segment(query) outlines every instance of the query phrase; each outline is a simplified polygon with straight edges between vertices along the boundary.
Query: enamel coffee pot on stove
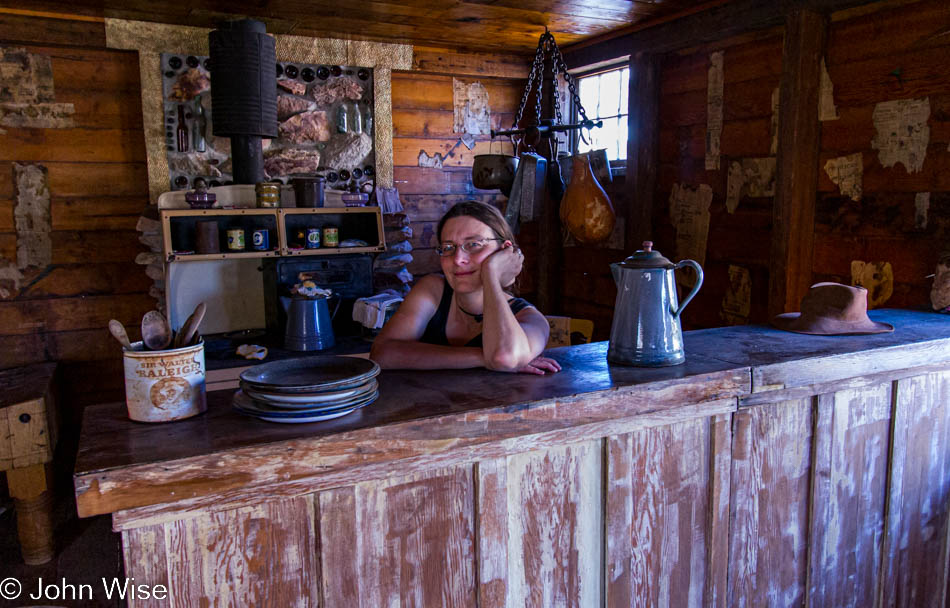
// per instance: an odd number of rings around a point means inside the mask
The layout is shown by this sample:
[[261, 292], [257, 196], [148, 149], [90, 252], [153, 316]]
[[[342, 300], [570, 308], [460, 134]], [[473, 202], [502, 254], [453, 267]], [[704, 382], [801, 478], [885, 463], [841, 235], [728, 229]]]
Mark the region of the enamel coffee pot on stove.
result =
[[[653, 242], [645, 241], [642, 249], [622, 262], [610, 264], [618, 291], [616, 299], [608, 352], [608, 362], [633, 366], [654, 367], [677, 365], [685, 362], [680, 314], [698, 291], [703, 281], [703, 270], [694, 260], [684, 260], [676, 264], [652, 249]], [[692, 267], [697, 273], [696, 282], [682, 304], [678, 306], [674, 270], [686, 266]]]

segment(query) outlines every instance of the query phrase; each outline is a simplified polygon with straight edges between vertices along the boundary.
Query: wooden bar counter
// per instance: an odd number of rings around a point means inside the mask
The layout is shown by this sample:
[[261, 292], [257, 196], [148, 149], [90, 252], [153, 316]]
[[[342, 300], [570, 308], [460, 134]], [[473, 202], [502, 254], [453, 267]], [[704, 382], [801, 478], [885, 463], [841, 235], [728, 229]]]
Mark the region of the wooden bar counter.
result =
[[606, 365], [606, 343], [549, 350], [564, 371], [541, 377], [484, 371], [382, 372], [379, 401], [347, 417], [323, 423], [283, 426], [240, 416], [230, 409], [231, 391], [210, 392], [207, 415], [159, 426], [129, 422], [122, 403], [86, 409], [74, 483], [80, 516], [112, 513], [114, 529], [122, 534], [126, 573], [138, 584], [167, 585], [170, 600], [133, 601], [130, 605], [379, 607], [384, 606], [796, 606], [946, 606], [950, 552], [950, 316], [895, 310], [871, 312], [872, 319], [895, 324], [895, 333], [845, 337], [804, 336], [762, 327], [734, 327], [686, 333], [687, 364], [659, 370]]

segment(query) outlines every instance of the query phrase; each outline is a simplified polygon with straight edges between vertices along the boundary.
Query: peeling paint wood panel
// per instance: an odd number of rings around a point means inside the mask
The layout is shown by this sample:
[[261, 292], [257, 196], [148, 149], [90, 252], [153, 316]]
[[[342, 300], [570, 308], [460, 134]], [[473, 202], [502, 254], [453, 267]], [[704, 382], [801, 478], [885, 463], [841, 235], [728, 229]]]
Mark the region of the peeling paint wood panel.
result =
[[607, 606], [725, 606], [730, 445], [729, 416], [715, 416], [607, 438], [606, 556]]
[[603, 539], [602, 473], [603, 459], [603, 440], [595, 440], [582, 443], [511, 456], [508, 468], [508, 510], [509, 532], [508, 581], [508, 605], [527, 608], [552, 606], [583, 607], [602, 605]]
[[[57, 332], [36, 332], [25, 334], [0, 336], [0, 368], [17, 367], [48, 359], [56, 361], [78, 361], [86, 358], [97, 360], [95, 365], [101, 369], [103, 361], [113, 357], [121, 365], [117, 377], [120, 385], [122, 381], [121, 361], [118, 355], [120, 347], [107, 329], [86, 330]], [[129, 328], [130, 339], [140, 339], [137, 329]], [[89, 381], [87, 376], [82, 382]]]
[[[407, 109], [407, 110], [393, 110], [393, 138], [414, 137], [455, 138], [456, 142], [462, 133], [454, 131], [454, 113], [447, 111], [438, 111]], [[500, 130], [509, 128], [514, 118], [514, 112], [495, 111], [493, 107], [490, 114], [491, 128]], [[507, 144], [500, 145], [496, 142], [494, 148], [495, 153], [500, 149], [510, 150], [511, 146]], [[477, 140], [490, 140], [490, 134], [473, 135]]]
[[808, 519], [812, 430], [812, 398], [760, 406], [739, 411], [735, 415], [731, 479], [728, 606], [790, 606], [803, 604], [805, 600]]
[[355, 495], [359, 535], [351, 541], [359, 544], [361, 605], [365, 608], [384, 606], [439, 606], [447, 608], [473, 606], [476, 602], [475, 560], [474, 480], [470, 464], [418, 474], [358, 484]]
[[504, 608], [507, 604], [509, 539], [508, 510], [507, 457], [478, 461], [475, 465], [476, 501], [477, 554], [477, 569], [478, 603], [479, 608]]
[[134, 325], [140, 322], [142, 312], [150, 309], [154, 303], [146, 294], [128, 294], [69, 298], [0, 302], [0, 335], [11, 335], [28, 334], [38, 331], [65, 331], [106, 327], [110, 318], [115, 318], [127, 325]]
[[[414, 137], [397, 137], [393, 139], [393, 162], [395, 166], [421, 166], [420, 156], [423, 152], [430, 157], [434, 157], [438, 154], [442, 156], [441, 166], [448, 167], [466, 167], [471, 168], [475, 155], [490, 154], [491, 143], [487, 140], [477, 141], [471, 150], [460, 143], [459, 136], [447, 139]], [[501, 146], [495, 144], [496, 153]]]
[[897, 382], [893, 431], [894, 444], [891, 461], [891, 476], [888, 497], [887, 535], [884, 550], [882, 605], [906, 607], [931, 606], [946, 606], [948, 590], [948, 535], [950, 531], [950, 407], [950, 372], [944, 371]]
[[360, 524], [356, 503], [356, 486], [350, 486], [323, 491], [316, 495], [318, 502], [317, 530], [318, 534], [317, 547], [318, 558], [320, 565], [320, 581], [322, 593], [322, 605], [329, 608], [336, 606], [357, 608], [361, 606], [360, 589], [363, 585], [360, 568], [360, 543], [358, 542], [364, 529]]
[[855, 353], [758, 367], [753, 369], [753, 392], [773, 390], [777, 388], [790, 388], [803, 385], [850, 378], [909, 367], [922, 361], [937, 362], [950, 360], [950, 340], [935, 340], [904, 346], [889, 356], [879, 352], [871, 353]]
[[87, 46], [105, 46], [105, 32], [102, 21], [85, 21], [51, 18], [44, 18], [37, 16], [24, 16], [12, 14], [0, 14], [0, 39], [7, 43], [28, 43], [33, 42], [45, 44], [57, 44]]
[[[135, 579], [135, 583], [147, 585], [153, 588], [160, 584], [170, 591], [168, 571], [166, 539], [166, 525], [152, 525], [122, 532], [122, 545], [125, 573], [126, 577]], [[168, 608], [169, 604], [176, 607], [187, 605], [180, 601], [186, 598], [177, 598], [170, 594], [168, 599], [160, 599], [150, 598], [145, 600], [134, 598], [129, 601], [129, 608]]]
[[319, 592], [316, 557], [313, 496], [307, 495], [224, 512], [210, 514], [165, 524], [166, 549], [170, 597], [174, 598], [175, 606], [272, 606], [299, 607], [316, 606]]
[[856, 608], [874, 605], [879, 587], [883, 540], [886, 490], [890, 441], [892, 382], [882, 382], [877, 385], [855, 390], [844, 390], [818, 397], [814, 441], [814, 465], [809, 547], [809, 603], [815, 606], [852, 606]]
[[119, 196], [142, 196], [143, 208], [147, 201], [147, 179], [145, 163], [112, 163], [50, 162], [46, 164], [48, 170], [50, 193], [54, 197]]
[[[867, 7], [873, 11], [869, 14], [838, 20], [836, 15], [830, 32], [827, 56], [828, 63], [841, 64], [877, 56], [887, 56], [893, 53], [947, 45], [945, 37], [938, 34], [950, 19], [950, 8], [944, 0], [924, 0], [913, 4], [913, 10], [908, 10], [902, 2], [881, 3]], [[879, 41], [886, 35], [886, 44], [869, 44], [870, 40]]]
[[[392, 77], [393, 110], [413, 109], [445, 111], [454, 112], [453, 76], [440, 76], [394, 71]], [[514, 80], [479, 78], [472, 78], [483, 84], [488, 92], [490, 104], [493, 112], [515, 112], [519, 105], [525, 84], [524, 80]]]
[[475, 189], [471, 182], [471, 170], [466, 168], [450, 168], [442, 169], [417, 167], [415, 162], [410, 166], [394, 166], [394, 182], [401, 195], [406, 194], [472, 194], [485, 192]]

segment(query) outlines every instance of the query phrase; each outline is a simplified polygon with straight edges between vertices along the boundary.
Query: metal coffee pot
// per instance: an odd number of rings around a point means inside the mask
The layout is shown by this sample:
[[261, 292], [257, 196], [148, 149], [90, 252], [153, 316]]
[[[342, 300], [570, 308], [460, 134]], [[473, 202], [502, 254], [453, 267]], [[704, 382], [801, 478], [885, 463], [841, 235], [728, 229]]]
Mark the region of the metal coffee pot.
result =
[[335, 339], [327, 297], [322, 295], [313, 298], [297, 297], [279, 297], [280, 302], [287, 316], [285, 335], [285, 349], [297, 351], [309, 351], [322, 350], [333, 347], [335, 343]]
[[[703, 270], [694, 260], [684, 260], [676, 264], [652, 249], [653, 242], [645, 241], [642, 249], [622, 262], [610, 264], [618, 291], [616, 299], [608, 351], [608, 362], [633, 366], [654, 367], [677, 365], [685, 362], [680, 314], [698, 291], [703, 281]], [[674, 270], [688, 265], [697, 272], [697, 281], [680, 306], [677, 302]]]

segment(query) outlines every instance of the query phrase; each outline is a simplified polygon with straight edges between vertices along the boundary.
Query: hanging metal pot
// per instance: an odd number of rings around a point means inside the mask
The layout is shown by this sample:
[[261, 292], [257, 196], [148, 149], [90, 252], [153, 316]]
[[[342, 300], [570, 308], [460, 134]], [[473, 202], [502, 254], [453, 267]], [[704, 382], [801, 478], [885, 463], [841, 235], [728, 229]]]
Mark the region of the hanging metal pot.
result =
[[519, 162], [517, 157], [501, 153], [495, 154], [491, 152], [491, 142], [490, 144], [489, 154], [476, 155], [473, 160], [472, 177], [472, 182], [475, 187], [481, 189], [499, 189], [506, 197], [510, 195], [511, 189]]

